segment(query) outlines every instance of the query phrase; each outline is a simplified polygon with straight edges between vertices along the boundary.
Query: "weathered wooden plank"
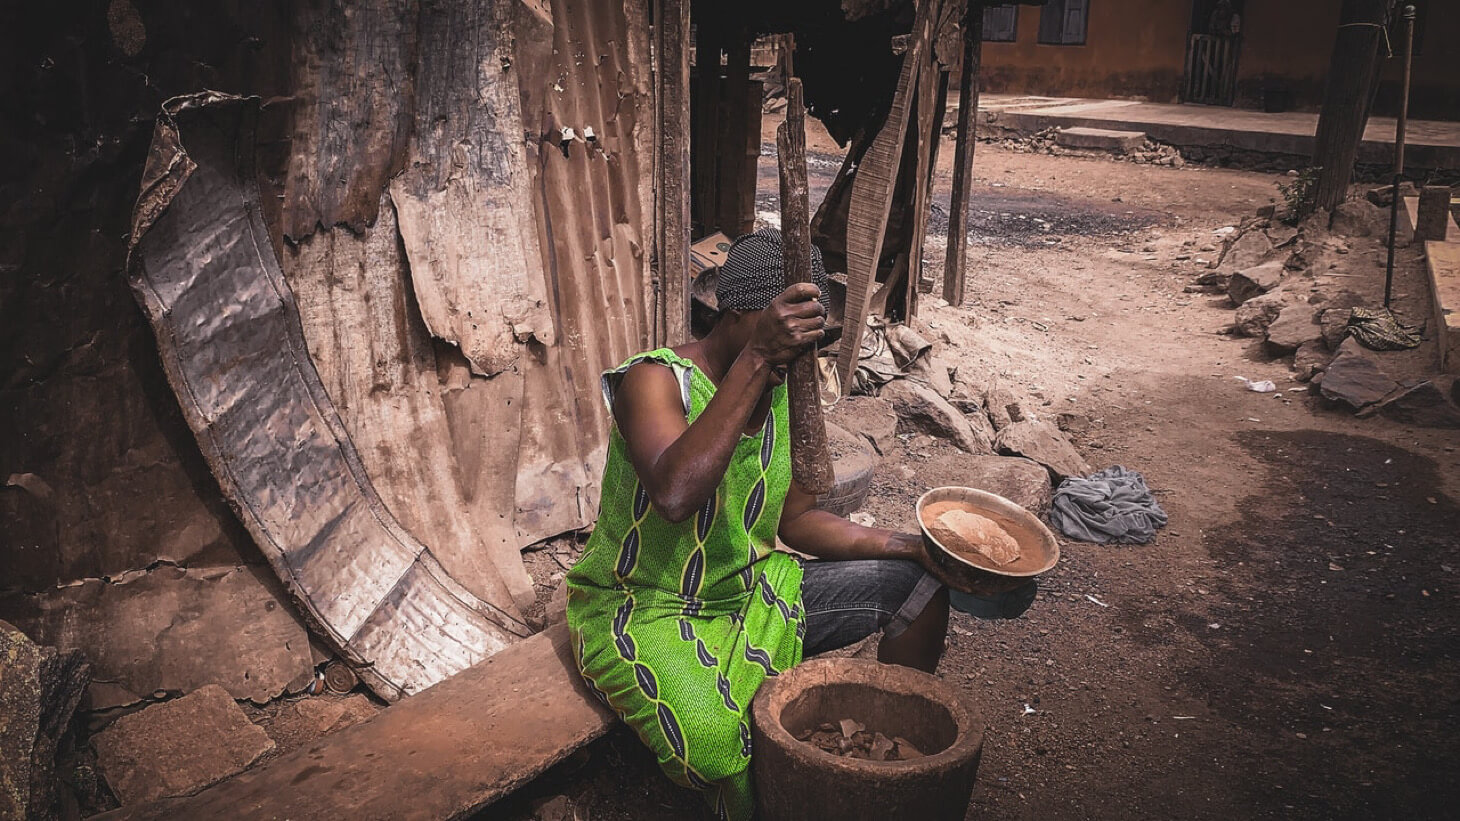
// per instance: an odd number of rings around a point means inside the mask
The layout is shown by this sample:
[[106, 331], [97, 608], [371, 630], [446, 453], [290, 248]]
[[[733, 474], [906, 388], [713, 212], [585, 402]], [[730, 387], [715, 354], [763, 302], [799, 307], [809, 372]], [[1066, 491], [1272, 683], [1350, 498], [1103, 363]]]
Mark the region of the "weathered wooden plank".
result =
[[[805, 110], [802, 85], [799, 78], [788, 78], [786, 117], [778, 128], [777, 137], [784, 277], [786, 286], [813, 281], [806, 163]], [[790, 410], [792, 478], [807, 492], [817, 496], [832, 490], [834, 479], [821, 403], [821, 381], [815, 348], [796, 358], [790, 365], [787, 376]]]
[[426, 547], [399, 524], [382, 502], [309, 356], [294, 297], [273, 254], [259, 211], [252, 152], [257, 100], [208, 93], [169, 100], [159, 121], [135, 218], [129, 267], [132, 285], [154, 329], [163, 363], [186, 419], [225, 497], [318, 632], [358, 668], [371, 688], [388, 700], [418, 691], [477, 662], [527, 633], [510, 604], [482, 602], [447, 576]]
[[658, 131], [655, 161], [658, 184], [656, 191], [656, 245], [659, 285], [655, 345], [677, 345], [688, 338], [689, 320], [690, 221], [689, 204], [689, 44], [690, 9], [688, 0], [664, 0], [655, 4], [655, 60]]
[[[720, 119], [718, 160], [719, 164], [714, 193], [718, 200], [715, 212], [715, 227], [733, 238], [753, 230], [753, 210], [750, 216], [751, 228], [745, 226], [746, 215], [742, 211], [742, 188], [747, 178], [744, 170], [748, 162], [753, 166], [758, 157], [758, 149], [754, 157], [748, 156], [745, 147], [750, 137], [746, 132], [752, 125], [745, 111], [751, 104], [748, 94], [751, 43], [746, 32], [738, 31], [731, 36], [726, 49], [725, 77], [719, 87], [719, 113]], [[756, 118], [754, 140], [759, 148], [759, 122]], [[754, 187], [754, 175], [749, 178]]]
[[914, 135], [916, 140], [915, 160], [913, 169], [914, 181], [911, 200], [912, 222], [908, 248], [909, 265], [906, 283], [905, 301], [907, 318], [916, 317], [919, 291], [923, 273], [923, 253], [928, 215], [931, 205], [931, 181], [933, 153], [940, 136], [942, 113], [939, 109], [938, 90], [940, 76], [932, 47], [924, 49], [920, 65], [915, 100], [916, 116], [913, 120]]
[[951, 188], [947, 254], [944, 269], [943, 298], [952, 305], [958, 306], [964, 302], [967, 256], [967, 238], [972, 171], [976, 139], [975, 126], [979, 95], [979, 74], [983, 22], [982, 7], [971, 2], [964, 20], [963, 56], [959, 84], [959, 107]]
[[848, 283], [845, 322], [838, 364], [843, 392], [851, 391], [869, 299], [881, 254], [895, 182], [899, 168], [918, 68], [929, 43], [930, 30], [940, 3], [936, 0], [930, 0], [919, 7], [912, 31], [913, 37], [905, 55], [895, 94], [887, 117], [854, 175], [847, 225], [847, 267]]
[[333, 821], [337, 819], [458, 819], [491, 804], [608, 730], [616, 719], [610, 711], [589, 695], [576, 670], [564, 625], [556, 625], [369, 719], [188, 797], [117, 810], [97, 818], [145, 820], [223, 818], [278, 819]]

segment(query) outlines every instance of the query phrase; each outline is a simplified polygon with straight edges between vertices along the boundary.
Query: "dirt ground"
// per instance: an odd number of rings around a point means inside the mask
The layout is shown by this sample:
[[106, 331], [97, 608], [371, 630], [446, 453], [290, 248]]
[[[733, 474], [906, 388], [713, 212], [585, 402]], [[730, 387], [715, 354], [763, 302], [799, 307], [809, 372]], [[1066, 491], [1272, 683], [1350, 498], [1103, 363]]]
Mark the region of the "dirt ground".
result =
[[[1222, 169], [1153, 167], [1106, 160], [1017, 153], [979, 145], [967, 303], [948, 308], [927, 297], [920, 316], [941, 349], [1043, 401], [1046, 414], [1075, 413], [1078, 447], [1096, 468], [1117, 464], [1143, 472], [1170, 516], [1170, 525], [1148, 547], [1064, 543], [1061, 565], [1043, 578], [1035, 605], [1018, 620], [983, 621], [955, 612], [940, 675], [958, 686], [987, 722], [984, 756], [967, 818], [1444, 817], [1460, 799], [1460, 534], [1460, 436], [1329, 409], [1255, 342], [1223, 334], [1233, 317], [1224, 297], [1185, 292], [1215, 234], [1277, 197], [1278, 176]], [[664, 819], [697, 816], [698, 799], [668, 784], [631, 736], [619, 729], [486, 814], [503, 818]], [[882, 465], [867, 509], [882, 525], [911, 527], [913, 500], [929, 486], [958, 483], [960, 451], [926, 437], [914, 437]], [[1383, 283], [1377, 241], [1359, 240], [1327, 277], [1334, 286], [1371, 293]], [[1398, 286], [1400, 314], [1423, 317], [1425, 294], [1414, 249], [1403, 249]], [[813, 184], [823, 190], [836, 168], [834, 146], [813, 136]], [[1275, 380], [1278, 394], [1249, 393], [1234, 376]], [[951, 142], [941, 154], [940, 197], [946, 203]], [[534, 569], [559, 574], [558, 560], [544, 558]], [[927, 255], [940, 257], [942, 237], [933, 237]]]

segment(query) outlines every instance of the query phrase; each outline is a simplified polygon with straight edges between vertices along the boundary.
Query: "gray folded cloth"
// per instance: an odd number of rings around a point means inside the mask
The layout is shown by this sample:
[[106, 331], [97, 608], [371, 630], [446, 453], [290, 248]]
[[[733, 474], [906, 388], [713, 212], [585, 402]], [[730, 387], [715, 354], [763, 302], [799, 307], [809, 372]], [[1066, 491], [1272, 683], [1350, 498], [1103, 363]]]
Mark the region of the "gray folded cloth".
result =
[[1086, 542], [1147, 544], [1154, 538], [1156, 529], [1166, 525], [1168, 517], [1152, 494], [1140, 473], [1116, 465], [1084, 478], [1068, 478], [1060, 484], [1053, 499], [1050, 520], [1066, 537]]

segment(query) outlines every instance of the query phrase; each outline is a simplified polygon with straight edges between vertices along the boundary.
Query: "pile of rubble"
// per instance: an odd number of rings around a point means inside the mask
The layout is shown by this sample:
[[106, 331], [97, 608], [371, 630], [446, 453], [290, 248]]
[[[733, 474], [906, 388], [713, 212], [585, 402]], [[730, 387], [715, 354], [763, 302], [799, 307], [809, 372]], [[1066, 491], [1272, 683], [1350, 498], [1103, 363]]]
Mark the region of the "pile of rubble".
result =
[[1052, 155], [1113, 158], [1138, 163], [1174, 167], [1183, 167], [1187, 161], [1178, 147], [1145, 138], [1134, 144], [1117, 150], [1090, 148], [1061, 144], [1059, 136], [1064, 129], [1053, 127], [1027, 134], [1016, 133], [990, 134], [981, 127], [979, 137], [980, 142], [997, 145], [1011, 151]]
[[[1048, 508], [1053, 486], [1066, 478], [1087, 475], [1093, 471], [1062, 429], [1070, 420], [1055, 417], [1043, 418], [1033, 410], [1041, 405], [989, 373], [984, 373], [945, 357], [917, 332], [906, 325], [886, 325], [868, 334], [875, 340], [864, 347], [857, 390], [827, 412], [832, 441], [839, 439], [842, 428], [864, 438], [869, 448], [881, 457], [889, 455], [898, 435], [921, 434], [944, 440], [969, 454], [967, 483], [1011, 499], [1039, 515]], [[884, 350], [876, 354], [880, 341]]]
[[[1235, 310], [1231, 334], [1262, 340], [1264, 349], [1274, 356], [1290, 358], [1296, 379], [1333, 404], [1365, 416], [1379, 413], [1408, 423], [1441, 427], [1460, 427], [1460, 387], [1453, 377], [1412, 378], [1406, 374], [1416, 368], [1391, 352], [1371, 351], [1350, 333], [1354, 309], [1376, 309], [1382, 299], [1331, 282], [1335, 278], [1349, 278], [1355, 288], [1383, 281], [1383, 274], [1374, 270], [1386, 249], [1389, 213], [1363, 198], [1342, 203], [1333, 213], [1317, 212], [1294, 226], [1278, 219], [1271, 204], [1238, 225], [1219, 229], [1222, 246], [1204, 246], [1212, 255], [1208, 267], [1186, 290], [1225, 294]], [[1413, 324], [1415, 335], [1424, 333], [1427, 316], [1420, 311], [1405, 317], [1400, 311], [1399, 320]], [[1395, 247], [1409, 245], [1413, 233], [1405, 220], [1399, 220]]]

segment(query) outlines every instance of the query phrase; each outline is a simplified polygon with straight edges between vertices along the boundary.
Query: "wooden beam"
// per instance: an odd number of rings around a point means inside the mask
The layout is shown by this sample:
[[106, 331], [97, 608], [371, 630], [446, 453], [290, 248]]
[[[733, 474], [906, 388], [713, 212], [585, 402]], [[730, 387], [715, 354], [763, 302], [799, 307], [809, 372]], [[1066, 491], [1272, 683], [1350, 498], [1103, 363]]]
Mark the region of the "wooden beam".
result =
[[926, 234], [927, 219], [931, 203], [931, 164], [939, 134], [942, 112], [936, 110], [939, 105], [938, 94], [940, 75], [932, 48], [926, 48], [923, 52], [916, 95], [916, 116], [915, 120], [916, 154], [912, 195], [912, 224], [908, 241], [908, 255], [909, 265], [906, 286], [906, 320], [916, 316], [919, 288], [923, 275], [923, 251]]
[[916, 85], [916, 73], [928, 44], [930, 30], [940, 3], [936, 0], [927, 0], [918, 9], [910, 45], [905, 55], [895, 94], [886, 119], [854, 175], [847, 225], [847, 266], [848, 282], [845, 321], [838, 365], [843, 394], [849, 393], [853, 385], [870, 292], [874, 284], [909, 119], [911, 99]]
[[[745, 132], [751, 126], [746, 110], [752, 104], [749, 98], [751, 46], [748, 32], [738, 31], [732, 34], [726, 49], [727, 60], [725, 78], [720, 86], [719, 113], [720, 120], [717, 181], [713, 193], [717, 198], [715, 227], [734, 238], [748, 231], [743, 225], [741, 188], [745, 179], [744, 169], [749, 159], [745, 149], [748, 141], [753, 139], [757, 147], [756, 155], [758, 159], [759, 119], [755, 120], [756, 132], [753, 137]], [[754, 109], [758, 112], [760, 107], [757, 99]]]
[[[805, 139], [805, 109], [800, 78], [787, 78], [787, 112], [777, 135], [785, 286], [812, 282], [811, 249]], [[820, 373], [814, 346], [792, 362], [788, 370], [792, 472], [793, 479], [808, 493], [820, 495], [832, 490], [834, 478], [821, 404]]]
[[680, 344], [688, 338], [690, 248], [689, 169], [689, 0], [659, 0], [655, 5], [655, 71], [658, 123], [655, 163], [656, 193], [656, 243], [659, 283], [654, 340], [657, 346]]
[[979, 96], [979, 74], [983, 28], [983, 9], [981, 4], [970, 2], [964, 21], [963, 53], [959, 87], [960, 97], [951, 195], [947, 253], [944, 270], [943, 298], [952, 305], [957, 306], [963, 303], [965, 296], [968, 221], [976, 134], [976, 119]]
[[720, 179], [722, 130], [726, 124], [722, 107], [721, 56], [724, 34], [721, 24], [710, 14], [711, 4], [701, 4], [701, 10], [707, 12], [702, 19], [696, 19], [695, 77], [690, 102], [693, 112], [691, 119], [691, 225], [693, 229], [707, 235], [720, 227], [718, 187]]
[[[934, 105], [934, 124], [931, 136], [932, 142], [927, 173], [927, 183], [929, 195], [929, 203], [925, 212], [921, 231], [920, 252], [921, 257], [921, 244], [926, 240], [926, 222], [931, 210], [931, 193], [935, 186], [938, 164], [938, 156], [942, 140], [942, 125], [946, 111], [948, 91], [950, 82], [950, 71], [940, 70], [938, 76], [936, 101]], [[933, 292], [936, 282], [921, 266], [917, 286], [920, 294], [929, 294]]]

